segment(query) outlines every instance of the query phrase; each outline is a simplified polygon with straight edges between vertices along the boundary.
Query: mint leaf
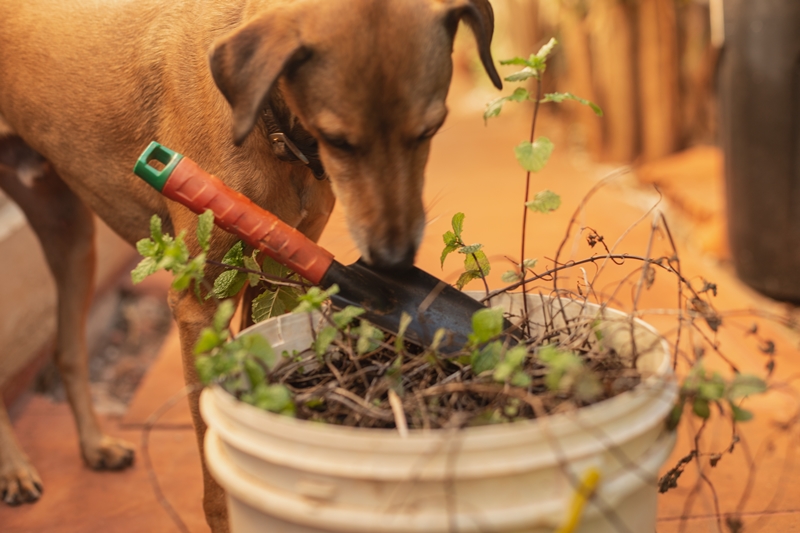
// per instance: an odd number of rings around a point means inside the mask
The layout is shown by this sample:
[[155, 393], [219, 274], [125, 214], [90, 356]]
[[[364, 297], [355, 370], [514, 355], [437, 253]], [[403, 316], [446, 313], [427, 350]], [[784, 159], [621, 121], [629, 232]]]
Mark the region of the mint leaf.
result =
[[555, 38], [551, 38], [546, 44], [542, 46], [535, 56], [541, 60], [546, 60], [554, 48], [558, 43], [558, 42]]
[[510, 101], [521, 102], [526, 101], [530, 98], [530, 94], [528, 90], [519, 86], [512, 94], [506, 97]]
[[483, 277], [489, 274], [491, 269], [488, 258], [482, 250], [479, 250], [466, 255], [464, 265], [466, 271], [476, 271], [479, 277]]
[[547, 137], [541, 137], [532, 143], [525, 141], [521, 142], [515, 149], [515, 155], [520, 165], [526, 170], [532, 172], [538, 172], [543, 169], [553, 151], [554, 147], [553, 143]]
[[483, 246], [482, 244], [478, 243], [470, 245], [461, 247], [462, 248], [458, 250], [459, 253], [464, 254], [473, 254], [481, 250]]
[[341, 329], [349, 325], [356, 318], [364, 314], [366, 311], [362, 308], [354, 306], [347, 306], [340, 311], [333, 313], [331, 317], [337, 328]]
[[465, 217], [464, 213], [459, 212], [454, 215], [451, 221], [452, 226], [454, 234], [460, 242], [461, 239], [461, 234], [463, 230], [463, 222]]
[[512, 270], [508, 270], [501, 275], [501, 280], [505, 283], [514, 283], [521, 280], [522, 276], [516, 271]]
[[152, 257], [145, 257], [131, 273], [132, 282], [135, 284], [142, 282], [145, 278], [154, 273], [158, 270], [156, 260]]
[[527, 59], [518, 56], [510, 59], [501, 60], [498, 62], [502, 65], [520, 65], [531, 66], [530, 61]]
[[324, 355], [327, 351], [330, 345], [335, 339], [339, 331], [334, 326], [325, 326], [317, 335], [317, 337], [314, 343], [314, 348], [317, 355], [320, 356]]
[[359, 329], [359, 336], [356, 347], [358, 355], [362, 355], [376, 349], [384, 338], [383, 332], [371, 324], [363, 320]]
[[210, 240], [211, 232], [214, 226], [214, 213], [210, 210], [206, 210], [203, 214], [198, 217], [198, 223], [196, 233], [198, 242], [203, 252], [208, 252], [210, 244]]
[[225, 300], [220, 303], [215, 313], [213, 320], [213, 326], [216, 332], [222, 332], [226, 330], [235, 310], [234, 307], [233, 302], [229, 300]]
[[473, 332], [468, 336], [471, 344], [476, 345], [484, 343], [501, 334], [504, 326], [503, 311], [501, 307], [494, 307], [479, 310], [474, 313], [472, 317], [472, 326]]
[[729, 399], [735, 399], [752, 395], [766, 392], [767, 388], [765, 381], [755, 375], [745, 374], [737, 374], [730, 383], [726, 397]]
[[560, 103], [566, 100], [571, 100], [590, 107], [595, 114], [599, 117], [603, 117], [604, 114], [601, 108], [596, 104], [586, 99], [577, 96], [568, 92], [563, 93], [548, 93], [539, 101], [542, 103], [553, 102]]
[[448, 244], [450, 245], [446, 245], [442, 252], [441, 257], [441, 263], [442, 269], [445, 260], [448, 255], [456, 250], [460, 247], [456, 244]]
[[502, 96], [492, 100], [488, 102], [485, 110], [483, 116], [485, 123], [490, 118], [495, 117], [499, 115], [502, 109], [504, 104], [507, 100], [507, 97]]
[[738, 422], [742, 422], [751, 420], [754, 417], [752, 412], [739, 407], [732, 402], [730, 402], [730, 406], [733, 414], [733, 419]]
[[508, 76], [504, 78], [505, 81], [514, 82], [524, 81], [532, 77], [538, 77], [540, 73], [538, 69], [535, 69], [528, 66], [519, 71]]
[[456, 282], [456, 287], [460, 290], [462, 290], [466, 284], [475, 279], [478, 279], [482, 277], [480, 271], [476, 270], [470, 270], [461, 274]]
[[483, 372], [494, 369], [498, 364], [503, 347], [501, 341], [496, 341], [488, 344], [480, 350], [475, 350], [472, 354], [470, 361], [473, 372], [477, 375]]
[[[243, 261], [244, 267], [250, 270], [257, 272], [261, 270], [261, 269], [257, 261], [253, 257], [247, 256], [243, 257]], [[261, 277], [259, 274], [251, 273], [245, 273], [245, 274], [250, 286], [253, 287], [257, 285], [261, 281]]]
[[547, 214], [559, 208], [561, 204], [561, 199], [559, 195], [549, 190], [545, 190], [536, 194], [533, 200], [525, 204], [532, 211]]

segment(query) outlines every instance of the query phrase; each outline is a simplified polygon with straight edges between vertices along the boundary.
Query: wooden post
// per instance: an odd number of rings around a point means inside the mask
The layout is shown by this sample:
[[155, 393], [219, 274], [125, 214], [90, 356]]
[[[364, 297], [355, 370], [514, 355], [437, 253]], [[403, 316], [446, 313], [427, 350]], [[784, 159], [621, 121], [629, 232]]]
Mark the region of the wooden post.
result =
[[[593, 102], [597, 102], [597, 96], [592, 80], [592, 68], [588, 33], [583, 16], [573, 2], [563, 2], [559, 14], [559, 25], [563, 42], [564, 53], [566, 60], [566, 81], [561, 90], [570, 92]], [[603, 152], [603, 132], [601, 119], [595, 115], [589, 107], [569, 105], [569, 115], [576, 119], [585, 137], [587, 150], [594, 159], [601, 159]]]
[[637, 144], [638, 118], [636, 108], [637, 93], [633, 65], [633, 37], [629, 13], [620, 0], [593, 0], [589, 5], [589, 11], [587, 21], [589, 26], [595, 84], [599, 103], [605, 111], [605, 117], [602, 122], [605, 134], [605, 153], [608, 160], [616, 162], [632, 162], [636, 154]]
[[641, 154], [644, 161], [663, 157], [674, 152], [678, 146], [679, 125], [678, 82], [679, 78], [678, 55], [678, 36], [676, 11], [674, 0], [639, 0], [638, 5], [638, 63], [639, 99], [641, 122]]

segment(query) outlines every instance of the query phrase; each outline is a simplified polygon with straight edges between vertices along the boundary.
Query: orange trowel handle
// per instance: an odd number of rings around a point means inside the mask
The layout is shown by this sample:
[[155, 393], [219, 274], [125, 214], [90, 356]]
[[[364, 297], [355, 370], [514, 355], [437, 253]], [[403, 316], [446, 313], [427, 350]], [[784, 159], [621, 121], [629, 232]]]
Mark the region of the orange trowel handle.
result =
[[[254, 204], [250, 199], [226, 186], [220, 179], [206, 172], [191, 160], [153, 142], [138, 160], [134, 172], [158, 190], [165, 196], [184, 205], [198, 214], [211, 210], [219, 227], [238, 236], [243, 240], [315, 284], [319, 284], [334, 260], [333, 255], [269, 212]], [[160, 172], [148, 163], [155, 159], [166, 166]]]

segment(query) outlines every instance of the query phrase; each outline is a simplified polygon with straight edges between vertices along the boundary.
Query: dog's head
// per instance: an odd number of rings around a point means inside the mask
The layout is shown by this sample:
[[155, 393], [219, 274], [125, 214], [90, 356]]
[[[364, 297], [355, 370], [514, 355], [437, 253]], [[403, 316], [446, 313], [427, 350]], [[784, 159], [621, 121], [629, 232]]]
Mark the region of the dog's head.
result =
[[483, 65], [496, 86], [502, 86], [489, 50], [493, 29], [493, 12], [488, 0], [299, 0], [290, 3], [282, 2], [216, 42], [209, 57], [214, 80], [232, 107], [235, 143], [242, 143], [251, 131], [273, 87], [279, 85], [286, 102], [304, 126], [319, 142], [320, 154], [338, 200], [342, 202], [350, 231], [364, 259], [377, 266], [402, 267], [411, 265], [422, 235], [425, 222], [422, 191], [431, 138], [442, 124], [447, 113], [445, 103], [452, 72], [451, 52], [458, 21], [463, 20], [473, 29]]

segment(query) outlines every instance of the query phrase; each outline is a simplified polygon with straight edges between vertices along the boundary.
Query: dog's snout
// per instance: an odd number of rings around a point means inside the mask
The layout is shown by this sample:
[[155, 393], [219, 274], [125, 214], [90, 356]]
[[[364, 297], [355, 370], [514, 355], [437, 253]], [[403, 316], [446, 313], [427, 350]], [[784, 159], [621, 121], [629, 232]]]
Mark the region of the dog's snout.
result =
[[404, 247], [377, 247], [369, 246], [369, 256], [367, 259], [370, 264], [377, 268], [387, 270], [404, 270], [413, 266], [417, 250], [417, 245], [413, 242]]

